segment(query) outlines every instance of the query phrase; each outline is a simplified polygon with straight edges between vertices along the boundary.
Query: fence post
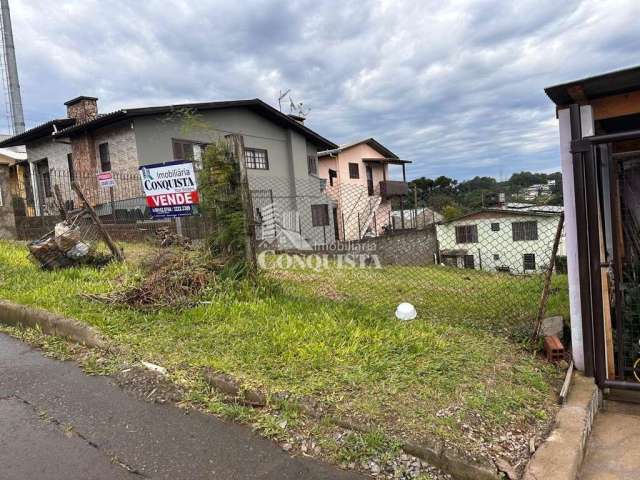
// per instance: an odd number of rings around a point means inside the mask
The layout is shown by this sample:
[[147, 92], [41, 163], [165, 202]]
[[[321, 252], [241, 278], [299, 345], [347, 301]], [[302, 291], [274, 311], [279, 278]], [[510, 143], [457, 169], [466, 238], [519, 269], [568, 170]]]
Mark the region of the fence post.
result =
[[113, 187], [109, 187], [109, 190], [110, 204], [112, 216], [112, 220], [114, 224], [118, 222], [116, 222], [115, 205], [115, 199]]
[[255, 226], [253, 220], [253, 212], [251, 196], [244, 160], [244, 146], [242, 136], [238, 134], [232, 134], [231, 137], [233, 145], [233, 154], [235, 159], [238, 163], [240, 175], [240, 188], [241, 198], [244, 209], [246, 231], [245, 240], [245, 253], [249, 276], [252, 280], [256, 280], [257, 276], [257, 258], [255, 248], [256, 244], [255, 237]]
[[551, 256], [548, 267], [545, 273], [544, 284], [540, 300], [531, 341], [535, 341], [539, 338], [543, 317], [545, 313], [551, 284], [551, 280], [555, 264], [558, 249], [564, 225], [564, 213], [561, 213], [559, 219], [553, 244]]

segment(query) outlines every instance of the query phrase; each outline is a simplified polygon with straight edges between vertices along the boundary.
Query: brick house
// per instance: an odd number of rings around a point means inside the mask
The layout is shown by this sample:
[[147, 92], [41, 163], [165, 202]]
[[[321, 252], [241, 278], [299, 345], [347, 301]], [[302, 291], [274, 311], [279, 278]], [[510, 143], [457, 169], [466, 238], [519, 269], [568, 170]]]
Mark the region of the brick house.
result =
[[[23, 187], [23, 204], [20, 213], [42, 215], [55, 213], [52, 186], [53, 176], [61, 173], [65, 176], [95, 183], [95, 173], [109, 171], [122, 175], [129, 173], [136, 178], [138, 166], [178, 160], [192, 160], [198, 166], [204, 148], [208, 144], [233, 133], [241, 135], [245, 148], [245, 160], [251, 189], [256, 191], [258, 208], [255, 215], [261, 218], [260, 205], [267, 197], [271, 202], [281, 198], [281, 209], [299, 214], [296, 230], [305, 230], [304, 236], [315, 243], [326, 238], [326, 229], [333, 230], [332, 219], [325, 215], [318, 215], [331, 201], [322, 191], [324, 183], [317, 175], [317, 161], [318, 151], [336, 148], [335, 144], [304, 125], [304, 119], [284, 114], [258, 99], [228, 101], [122, 109], [101, 115], [98, 110], [98, 98], [81, 96], [65, 102], [67, 118], [54, 119], [0, 142], [0, 148], [25, 144], [28, 160], [14, 167], [12, 183]], [[125, 191], [116, 184], [113, 194], [117, 208], [144, 208], [144, 202], [133, 202], [142, 199], [141, 187], [137, 181], [137, 190], [128, 187]], [[198, 119], [190, 124], [184, 113]], [[106, 204], [101, 207], [106, 214], [110, 207]], [[302, 198], [312, 198], [311, 203]]]

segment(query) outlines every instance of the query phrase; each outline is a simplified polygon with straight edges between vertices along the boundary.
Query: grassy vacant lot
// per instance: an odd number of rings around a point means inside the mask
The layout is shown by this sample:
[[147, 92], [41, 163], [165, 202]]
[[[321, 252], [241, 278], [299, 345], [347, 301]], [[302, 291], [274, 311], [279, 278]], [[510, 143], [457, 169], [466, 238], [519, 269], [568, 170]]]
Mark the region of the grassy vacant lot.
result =
[[[378, 270], [268, 271], [263, 285], [257, 292], [245, 285], [214, 285], [202, 298], [203, 304], [179, 311], [165, 310], [141, 313], [126, 307], [111, 307], [81, 298], [80, 293], [105, 293], [138, 277], [138, 267], [131, 263], [111, 265], [101, 270], [86, 267], [54, 272], [42, 272], [28, 260], [23, 244], [4, 242], [0, 244], [0, 296], [13, 301], [37, 306], [86, 321], [129, 352], [130, 360], [147, 360], [167, 367], [173, 379], [189, 391], [189, 399], [212, 411], [251, 422], [268, 435], [287, 441], [289, 431], [308, 429], [322, 438], [325, 426], [312, 426], [296, 415], [271, 408], [258, 412], [223, 405], [198, 377], [202, 367], [210, 367], [234, 376], [269, 393], [286, 392], [297, 398], [313, 398], [344, 416], [376, 427], [386, 436], [419, 441], [426, 437], [436, 437], [473, 451], [502, 455], [502, 447], [495, 439], [509, 431], [521, 434], [522, 448], [526, 449], [527, 434], [546, 427], [551, 418], [558, 372], [499, 333], [534, 312], [541, 286], [539, 279], [528, 279], [433, 267], [395, 267]], [[399, 301], [413, 301], [419, 308], [418, 320], [400, 323], [392, 314]], [[566, 283], [558, 276], [549, 313], [566, 313]], [[330, 434], [319, 444], [338, 461], [359, 460], [358, 454], [336, 448]]]

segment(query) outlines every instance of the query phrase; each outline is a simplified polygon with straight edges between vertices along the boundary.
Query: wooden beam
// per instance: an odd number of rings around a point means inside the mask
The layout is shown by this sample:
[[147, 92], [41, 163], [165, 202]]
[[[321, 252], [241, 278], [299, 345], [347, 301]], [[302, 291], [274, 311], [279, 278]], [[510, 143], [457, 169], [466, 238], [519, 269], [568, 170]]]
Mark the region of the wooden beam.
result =
[[600, 120], [628, 115], [640, 113], [640, 90], [630, 93], [595, 99], [590, 102], [593, 109], [594, 120]]
[[532, 337], [532, 341], [535, 342], [539, 337], [543, 319], [545, 313], [550, 291], [552, 275], [554, 270], [558, 250], [564, 226], [564, 213], [561, 213], [559, 218], [553, 245], [549, 264], [545, 273], [543, 289], [540, 299], [538, 312], [537, 314]]
[[567, 88], [567, 92], [572, 99], [577, 103], [583, 104], [583, 103], [587, 102], [587, 98], [582, 85], [574, 85]]
[[72, 181], [71, 187], [83, 203], [85, 209], [89, 214], [106, 244], [115, 258], [119, 261], [124, 261], [124, 255], [120, 249], [111, 238], [92, 206], [90, 205], [81, 189], [76, 181]]

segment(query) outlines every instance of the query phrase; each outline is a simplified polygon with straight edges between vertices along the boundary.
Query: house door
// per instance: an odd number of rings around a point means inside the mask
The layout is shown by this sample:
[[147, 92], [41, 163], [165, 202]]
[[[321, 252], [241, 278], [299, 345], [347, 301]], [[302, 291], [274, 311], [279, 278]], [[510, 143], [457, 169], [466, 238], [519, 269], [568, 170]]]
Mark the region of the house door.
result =
[[369, 196], [373, 196], [374, 194], [374, 186], [372, 168], [372, 167], [368, 165], [367, 164], [366, 169], [367, 187]]
[[334, 233], [335, 239], [336, 241], [340, 240], [339, 235], [339, 229], [338, 218], [337, 207], [333, 207], [332, 209], [333, 217]]
[[464, 268], [469, 269], [475, 269], [475, 260], [474, 255], [464, 255]]

